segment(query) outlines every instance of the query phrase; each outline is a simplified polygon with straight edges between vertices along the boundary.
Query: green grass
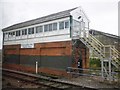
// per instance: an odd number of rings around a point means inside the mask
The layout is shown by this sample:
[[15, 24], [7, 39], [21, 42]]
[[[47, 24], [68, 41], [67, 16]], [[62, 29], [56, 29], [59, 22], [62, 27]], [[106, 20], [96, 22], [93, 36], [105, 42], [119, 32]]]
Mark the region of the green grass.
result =
[[90, 58], [90, 68], [97, 69], [99, 69], [101, 66], [101, 62], [99, 58]]

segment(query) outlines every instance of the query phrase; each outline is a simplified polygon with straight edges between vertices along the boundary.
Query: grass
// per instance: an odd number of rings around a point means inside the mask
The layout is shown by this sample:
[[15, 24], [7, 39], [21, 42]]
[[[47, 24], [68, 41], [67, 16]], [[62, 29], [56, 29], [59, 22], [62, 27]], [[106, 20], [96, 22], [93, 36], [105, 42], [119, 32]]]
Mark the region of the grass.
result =
[[90, 68], [95, 69], [99, 69], [101, 66], [101, 62], [99, 58], [90, 58]]

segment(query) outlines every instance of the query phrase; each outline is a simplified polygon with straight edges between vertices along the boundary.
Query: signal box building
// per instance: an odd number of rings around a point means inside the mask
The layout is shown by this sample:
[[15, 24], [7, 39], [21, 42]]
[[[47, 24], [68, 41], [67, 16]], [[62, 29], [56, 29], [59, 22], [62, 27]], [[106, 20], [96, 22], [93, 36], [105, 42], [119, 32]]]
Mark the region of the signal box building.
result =
[[80, 6], [72, 9], [60, 12], [46, 16], [42, 17], [32, 20], [20, 23], [7, 27], [2, 30], [4, 35], [3, 36], [3, 67], [11, 69], [16, 70], [31, 72], [35, 72], [35, 65], [37, 61], [38, 63], [38, 72], [40, 72], [48, 74], [63, 75], [67, 75], [66, 71], [68, 66], [69, 67], [78, 67], [78, 61], [80, 61], [80, 67], [83, 68], [88, 68], [89, 66], [89, 52], [88, 48], [76, 37], [80, 34], [77, 32], [73, 32], [74, 29], [82, 29], [89, 28], [89, 21], [86, 15]]

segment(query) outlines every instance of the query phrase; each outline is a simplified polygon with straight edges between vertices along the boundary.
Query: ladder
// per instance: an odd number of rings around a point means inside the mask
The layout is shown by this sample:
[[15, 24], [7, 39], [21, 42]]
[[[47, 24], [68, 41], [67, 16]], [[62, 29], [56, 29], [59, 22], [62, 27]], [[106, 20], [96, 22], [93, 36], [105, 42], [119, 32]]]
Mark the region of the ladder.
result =
[[113, 80], [112, 69], [113, 65], [117, 70], [120, 70], [120, 53], [114, 46], [110, 45], [104, 45], [97, 39], [91, 34], [90, 35], [89, 30], [81, 30], [77, 28], [78, 29], [74, 29], [73, 33], [77, 32], [77, 35], [72, 37], [72, 39], [76, 39], [77, 38], [83, 43], [90, 49], [94, 51], [96, 55], [100, 58], [101, 62], [101, 73], [102, 77], [107, 79], [109, 80]]

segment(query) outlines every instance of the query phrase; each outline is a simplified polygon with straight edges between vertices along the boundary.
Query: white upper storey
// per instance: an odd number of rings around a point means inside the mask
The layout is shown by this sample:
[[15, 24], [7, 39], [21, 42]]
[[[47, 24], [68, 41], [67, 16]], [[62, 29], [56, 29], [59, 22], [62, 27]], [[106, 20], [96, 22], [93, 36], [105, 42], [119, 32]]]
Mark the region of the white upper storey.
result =
[[41, 23], [28, 26], [24, 27], [11, 30], [4, 31], [3, 29], [4, 35], [4, 45], [23, 44], [38, 43], [52, 42], [63, 41], [69, 41], [73, 38], [71, 38], [72, 33], [72, 29], [75, 29], [72, 27], [78, 27], [82, 28], [85, 27], [89, 27], [89, 21], [85, 14], [81, 8], [82, 7], [79, 7], [75, 9], [71, 11], [70, 10], [70, 15], [65, 17], [63, 17], [59, 19], [49, 21]]

